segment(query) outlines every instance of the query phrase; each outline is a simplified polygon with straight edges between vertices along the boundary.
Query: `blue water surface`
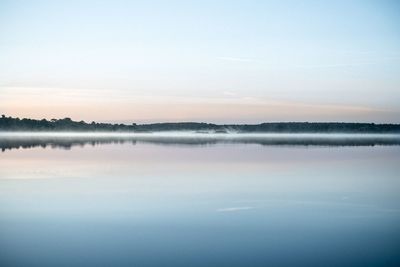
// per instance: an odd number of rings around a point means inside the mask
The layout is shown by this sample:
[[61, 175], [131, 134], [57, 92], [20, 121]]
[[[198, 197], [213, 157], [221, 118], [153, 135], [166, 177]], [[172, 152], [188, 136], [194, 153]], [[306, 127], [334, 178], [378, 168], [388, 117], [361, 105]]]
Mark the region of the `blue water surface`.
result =
[[0, 266], [230, 266], [400, 266], [400, 146], [332, 146], [278, 145], [219, 143], [197, 145], [193, 144], [120, 142], [59, 148], [53, 145], [7, 150], [0, 154]]

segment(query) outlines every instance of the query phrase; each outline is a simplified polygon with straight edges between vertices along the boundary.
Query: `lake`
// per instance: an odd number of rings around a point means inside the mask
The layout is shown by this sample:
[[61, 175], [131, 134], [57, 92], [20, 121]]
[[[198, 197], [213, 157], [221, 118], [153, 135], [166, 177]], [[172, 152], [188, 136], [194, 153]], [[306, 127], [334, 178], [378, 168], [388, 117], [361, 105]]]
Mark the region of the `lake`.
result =
[[400, 266], [400, 137], [391, 135], [265, 135], [154, 134], [50, 134], [0, 133], [0, 252], [0, 266], [269, 266]]

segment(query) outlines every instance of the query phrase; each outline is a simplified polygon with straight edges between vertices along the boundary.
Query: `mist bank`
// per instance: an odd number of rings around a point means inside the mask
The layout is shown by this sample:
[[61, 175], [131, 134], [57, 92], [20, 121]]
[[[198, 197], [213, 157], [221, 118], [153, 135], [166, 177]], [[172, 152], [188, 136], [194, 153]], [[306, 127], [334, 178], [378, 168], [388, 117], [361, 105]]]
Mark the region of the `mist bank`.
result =
[[45, 120], [47, 119], [38, 120], [25, 118], [24, 119], [2, 116], [0, 118], [0, 131], [5, 132], [102, 132], [131, 132], [140, 133], [178, 131], [189, 131], [199, 133], [394, 133], [392, 134], [400, 133], [400, 124], [353, 123], [343, 122], [269, 122], [257, 124], [219, 124], [190, 122], [186, 122], [139, 124], [122, 124], [100, 123], [94, 122], [88, 123], [84, 121], [75, 121], [69, 118]]
[[221, 144], [250, 144], [266, 146], [326, 146], [330, 147], [335, 146], [400, 146], [400, 134], [295, 134], [265, 134], [261, 133], [225, 134], [203, 134], [182, 132], [146, 133], [90, 133], [38, 132], [33, 133], [23, 132], [9, 133], [0, 133], [0, 150], [3, 151], [17, 149], [26, 149], [38, 147], [47, 148], [71, 149], [73, 147], [94, 146], [112, 144], [129, 144], [133, 145], [144, 143], [157, 145], [188, 146], [205, 146]]

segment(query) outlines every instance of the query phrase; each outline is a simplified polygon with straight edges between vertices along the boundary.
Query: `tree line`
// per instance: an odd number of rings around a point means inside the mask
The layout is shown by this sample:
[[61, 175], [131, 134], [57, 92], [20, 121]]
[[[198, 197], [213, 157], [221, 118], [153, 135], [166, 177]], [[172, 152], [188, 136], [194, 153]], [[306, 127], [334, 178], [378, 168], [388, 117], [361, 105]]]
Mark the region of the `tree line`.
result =
[[47, 119], [38, 120], [26, 118], [15, 118], [2, 115], [0, 118], [0, 131], [67, 131], [90, 132], [142, 132], [165, 131], [186, 131], [207, 132], [222, 133], [231, 132], [254, 133], [328, 133], [400, 133], [400, 124], [353, 123], [337, 122], [275, 122], [256, 124], [220, 124], [189, 122], [163, 123], [139, 124], [123, 124], [101, 123], [94, 122], [88, 123], [84, 121], [75, 121], [70, 118], [56, 119], [47, 120]]

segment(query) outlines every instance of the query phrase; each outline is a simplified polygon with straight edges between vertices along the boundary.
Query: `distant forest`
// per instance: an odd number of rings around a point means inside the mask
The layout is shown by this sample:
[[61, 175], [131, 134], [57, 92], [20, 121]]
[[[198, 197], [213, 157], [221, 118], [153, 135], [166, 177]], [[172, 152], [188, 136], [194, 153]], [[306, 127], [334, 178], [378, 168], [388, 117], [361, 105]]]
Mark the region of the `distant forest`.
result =
[[0, 131], [43, 131], [41, 132], [64, 131], [93, 132], [142, 132], [165, 131], [193, 131], [203, 133], [225, 133], [229, 132], [248, 133], [400, 133], [400, 124], [353, 123], [331, 122], [276, 122], [256, 124], [227, 124], [223, 125], [206, 123], [188, 122], [164, 123], [140, 124], [122, 124], [100, 123], [95, 122], [87, 123], [83, 121], [74, 121], [70, 118], [46, 120], [46, 119], [39, 120], [23, 118], [24, 119], [7, 117], [3, 114], [0, 118]]

